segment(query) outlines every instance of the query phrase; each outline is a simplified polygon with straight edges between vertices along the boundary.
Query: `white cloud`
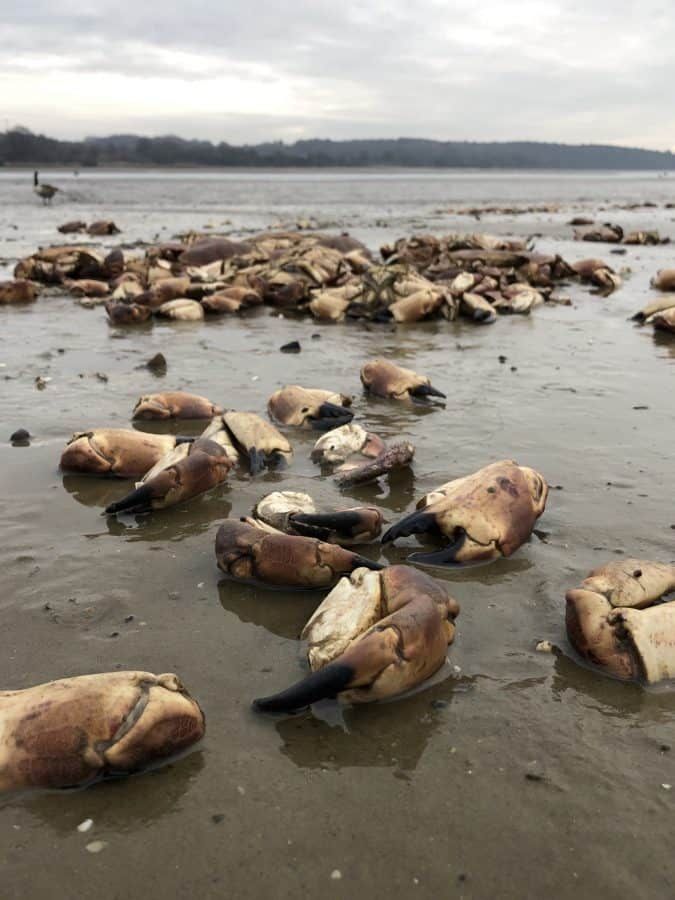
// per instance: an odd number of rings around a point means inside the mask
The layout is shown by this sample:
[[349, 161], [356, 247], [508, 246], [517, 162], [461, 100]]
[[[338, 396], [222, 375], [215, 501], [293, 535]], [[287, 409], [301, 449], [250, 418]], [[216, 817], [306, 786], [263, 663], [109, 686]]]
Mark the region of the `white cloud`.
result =
[[286, 8], [270, 0], [247, 4], [230, 0], [195, 0], [187, 7], [149, 0], [142, 4], [128, 0], [37, 0], [5, 11], [0, 32], [0, 118], [65, 138], [130, 130], [153, 134], [175, 131], [188, 136], [240, 142], [282, 138], [423, 136], [444, 139], [510, 140], [523, 139], [618, 143], [667, 148], [674, 142], [668, 115], [675, 65], [669, 50], [675, 39], [675, 22], [664, 0], [614, 0], [610, 6], [603, 0], [516, 0], [508, 4], [498, 0], [420, 0], [415, 6], [398, 0], [364, 2], [325, 0], [297, 0]]

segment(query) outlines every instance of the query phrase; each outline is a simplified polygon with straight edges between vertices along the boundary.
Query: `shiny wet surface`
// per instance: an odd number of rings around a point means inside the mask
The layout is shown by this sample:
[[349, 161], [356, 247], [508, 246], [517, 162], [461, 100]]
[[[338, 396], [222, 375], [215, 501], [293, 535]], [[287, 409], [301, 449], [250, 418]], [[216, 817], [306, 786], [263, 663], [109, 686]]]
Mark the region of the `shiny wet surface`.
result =
[[[348, 229], [373, 247], [416, 230], [545, 234], [536, 247], [561, 252], [569, 261], [595, 255], [631, 269], [622, 290], [605, 299], [572, 285], [573, 306], [549, 306], [484, 327], [440, 322], [411, 326], [318, 325], [309, 319], [280, 319], [266, 311], [197, 323], [163, 323], [127, 330], [108, 327], [102, 309], [83, 310], [70, 298], [44, 296], [31, 306], [0, 309], [0, 520], [1, 687], [9, 690], [68, 675], [122, 668], [177, 672], [205, 709], [208, 735], [193, 753], [155, 772], [82, 790], [3, 797], [0, 803], [2, 898], [97, 897], [496, 897], [663, 897], [674, 893], [672, 832], [675, 821], [675, 694], [612, 682], [576, 664], [564, 636], [564, 593], [594, 566], [622, 555], [675, 559], [672, 447], [675, 441], [675, 341], [627, 321], [652, 295], [647, 282], [657, 268], [675, 265], [675, 248], [631, 248], [615, 257], [608, 246], [574, 244], [566, 219], [618, 199], [674, 201], [669, 180], [608, 178], [528, 182], [527, 178], [424, 181], [269, 179], [248, 190], [234, 179], [81, 176], [77, 189], [85, 196], [42, 210], [15, 173], [0, 176], [0, 258], [8, 259], [59, 239], [54, 224], [73, 218], [114, 217], [131, 240], [229, 220], [234, 231], [312, 215]], [[249, 701], [287, 686], [304, 671], [299, 632], [325, 592], [273, 592], [224, 580], [215, 566], [214, 539], [222, 518], [248, 513], [260, 496], [273, 489], [304, 490], [320, 504], [374, 502], [392, 523], [428, 489], [505, 456], [539, 469], [553, 488], [536, 536], [508, 560], [466, 569], [434, 570], [461, 604], [457, 636], [444, 671], [425, 689], [390, 703], [345, 710], [328, 701], [299, 716], [275, 719], [252, 714]], [[221, 487], [187, 504], [148, 516], [104, 517], [103, 507], [127, 492], [131, 482], [64, 475], [57, 470], [60, 451], [72, 431], [97, 426], [127, 427], [136, 397], [150, 390], [185, 388], [228, 406], [264, 413], [267, 397], [283, 383], [297, 383], [353, 394], [356, 420], [386, 438], [415, 442], [414, 473], [341, 492], [308, 458], [317, 433], [287, 429], [295, 453], [291, 468], [250, 479], [240, 471]], [[363, 360], [381, 354], [428, 375], [448, 395], [444, 406], [407, 405], [365, 398], [357, 375]], [[475, 220], [435, 213], [443, 204], [514, 203], [562, 200], [561, 213]], [[600, 213], [598, 219], [675, 234], [669, 209]], [[363, 548], [371, 557], [397, 563], [419, 544], [411, 537], [392, 546]], [[197, 434], [201, 424], [136, 424], [139, 428]], [[169, 370], [159, 378], [140, 366], [161, 349]], [[30, 447], [13, 448], [7, 438], [20, 426], [34, 435]], [[278, 348], [296, 338], [302, 353], [283, 355]], [[554, 655], [534, 652], [541, 639], [560, 648]], [[94, 840], [107, 844], [97, 855], [84, 848]], [[89, 817], [95, 824], [85, 835], [76, 826]], [[38, 375], [51, 379], [42, 392], [33, 383]]]

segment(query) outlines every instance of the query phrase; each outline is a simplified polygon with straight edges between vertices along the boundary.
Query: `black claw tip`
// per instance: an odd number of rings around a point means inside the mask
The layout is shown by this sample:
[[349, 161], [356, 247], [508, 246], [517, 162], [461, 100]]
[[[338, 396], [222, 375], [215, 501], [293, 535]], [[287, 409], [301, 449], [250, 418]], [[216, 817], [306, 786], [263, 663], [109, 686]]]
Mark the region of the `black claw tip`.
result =
[[440, 531], [434, 515], [423, 510], [412, 513], [390, 527], [381, 538], [382, 543], [392, 542], [399, 537], [404, 537], [412, 534], [429, 533], [436, 533]]
[[138, 488], [132, 491], [120, 500], [110, 504], [104, 509], [104, 514], [109, 515], [113, 515], [120, 512], [138, 512], [147, 510], [151, 508], [152, 504], [153, 495], [147, 484], [143, 484]]
[[248, 449], [249, 465], [249, 470], [251, 475], [257, 475], [264, 469], [267, 463], [267, 459], [265, 454], [254, 447]]
[[411, 394], [416, 397], [427, 397], [431, 396], [445, 399], [447, 395], [430, 385], [423, 384], [411, 390]]
[[353, 420], [354, 413], [345, 407], [326, 402], [319, 407], [316, 417], [310, 418], [311, 427], [316, 430], [329, 430], [347, 424]]

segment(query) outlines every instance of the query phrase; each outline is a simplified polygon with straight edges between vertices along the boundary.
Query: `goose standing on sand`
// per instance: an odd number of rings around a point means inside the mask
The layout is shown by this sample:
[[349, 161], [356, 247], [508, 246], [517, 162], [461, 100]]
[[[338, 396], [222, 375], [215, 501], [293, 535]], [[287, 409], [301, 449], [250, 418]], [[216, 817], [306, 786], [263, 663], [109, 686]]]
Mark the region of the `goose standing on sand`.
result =
[[43, 183], [39, 184], [38, 171], [34, 171], [34, 191], [43, 201], [43, 203], [50, 203], [53, 197], [59, 189], [52, 185]]

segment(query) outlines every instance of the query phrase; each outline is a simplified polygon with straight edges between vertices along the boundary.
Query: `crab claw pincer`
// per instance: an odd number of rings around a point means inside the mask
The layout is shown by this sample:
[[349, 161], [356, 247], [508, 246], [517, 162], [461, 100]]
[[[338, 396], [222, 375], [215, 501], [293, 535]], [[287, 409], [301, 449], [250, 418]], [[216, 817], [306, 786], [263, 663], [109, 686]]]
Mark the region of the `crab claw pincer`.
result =
[[[226, 449], [216, 442], [202, 437], [187, 445], [181, 445], [157, 465], [166, 464], [158, 471], [156, 466], [151, 477], [147, 477], [132, 491], [120, 500], [109, 505], [105, 510], [105, 514], [115, 514], [121, 512], [142, 512], [155, 509], [164, 509], [193, 498], [225, 481], [234, 463], [228, 456]], [[177, 450], [181, 458], [176, 460]]]
[[205, 728], [204, 716], [198, 704], [173, 674], [156, 675], [138, 671], [121, 671], [62, 679], [22, 690], [0, 692], [0, 791], [30, 788], [59, 788], [83, 786], [106, 776], [129, 774], [176, 755], [202, 738]]
[[273, 421], [286, 426], [310, 427], [316, 430], [328, 430], [350, 423], [354, 414], [348, 407], [351, 405], [351, 398], [344, 394], [318, 389], [307, 389], [297, 385], [290, 385], [278, 390], [269, 398], [267, 406], [268, 412]]
[[332, 586], [341, 576], [361, 567], [377, 570], [383, 567], [379, 564], [339, 546], [321, 541], [314, 538], [284, 534], [269, 527], [264, 529], [245, 521], [231, 519], [224, 522], [218, 530], [215, 548], [218, 567], [226, 574], [238, 580], [251, 581], [274, 587], [322, 588]]
[[292, 448], [290, 442], [272, 425], [254, 413], [229, 411], [222, 416], [222, 421], [236, 451], [248, 459], [250, 473], [256, 475], [266, 467], [273, 468], [287, 465], [292, 457]]
[[664, 596], [675, 590], [675, 566], [637, 559], [627, 559], [612, 562], [593, 570], [579, 587], [568, 591], [566, 595], [566, 627], [570, 642], [583, 658], [609, 675], [624, 680], [641, 680], [649, 684], [675, 678], [675, 603], [658, 603]]
[[380, 572], [358, 569], [340, 581], [318, 608], [303, 630], [302, 637], [308, 641], [308, 659], [312, 674], [281, 693], [254, 701], [253, 706], [258, 711], [279, 713], [295, 711], [322, 699], [338, 695], [347, 702], [363, 703], [395, 696], [421, 684], [434, 674], [445, 662], [448, 645], [453, 642], [459, 606], [440, 584], [424, 573], [406, 566], [392, 566]]
[[445, 398], [446, 395], [431, 385], [429, 378], [413, 371], [396, 365], [387, 360], [379, 358], [366, 363], [361, 367], [360, 377], [365, 390], [374, 395], [391, 399], [404, 400], [411, 398], [425, 400], [431, 397]]
[[528, 539], [537, 520], [544, 510], [549, 489], [543, 477], [533, 469], [521, 466], [510, 460], [504, 460], [485, 467], [470, 475], [447, 483], [424, 497], [418, 504], [418, 509], [391, 527], [382, 537], [382, 543], [392, 542], [398, 538], [414, 534], [426, 534], [449, 542], [443, 549], [430, 553], [416, 553], [409, 557], [411, 561], [435, 565], [487, 560], [510, 555]]
[[180, 391], [172, 391], [145, 395], [141, 396], [134, 407], [133, 414], [134, 419], [154, 420], [179, 419], [198, 419], [211, 418], [222, 413], [223, 409], [202, 396]]
[[355, 507], [347, 509], [318, 512], [311, 497], [303, 493], [286, 491], [271, 493], [262, 498], [254, 507], [253, 514], [254, 519], [285, 533], [315, 538], [321, 541], [343, 545], [352, 545], [372, 542], [380, 536], [383, 519], [382, 513], [375, 507]]

